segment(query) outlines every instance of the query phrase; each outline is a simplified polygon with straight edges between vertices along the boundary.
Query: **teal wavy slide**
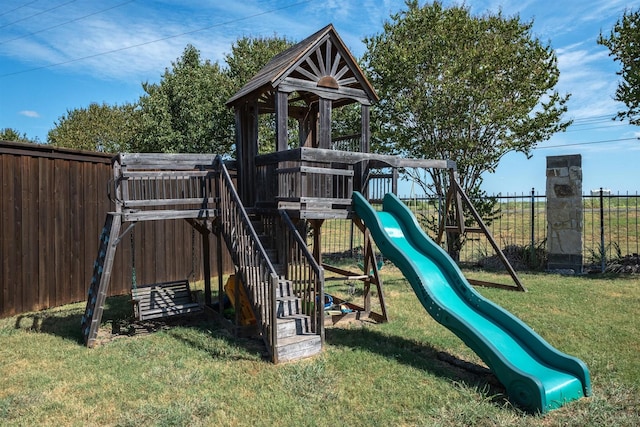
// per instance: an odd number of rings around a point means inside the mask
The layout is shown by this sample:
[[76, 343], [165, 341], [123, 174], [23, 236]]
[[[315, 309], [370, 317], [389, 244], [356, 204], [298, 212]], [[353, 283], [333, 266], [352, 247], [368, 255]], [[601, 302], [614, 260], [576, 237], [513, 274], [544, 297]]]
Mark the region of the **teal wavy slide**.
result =
[[354, 192], [352, 199], [354, 211], [369, 230], [381, 253], [398, 267], [407, 279], [426, 311], [438, 322], [452, 331], [482, 359], [505, 387], [511, 403], [529, 412], [542, 413], [558, 408], [567, 402], [591, 395], [590, 375], [586, 365], [579, 359], [562, 353], [550, 345], [523, 322], [507, 311], [482, 296], [471, 286], [448, 254], [422, 231], [414, 215], [396, 196], [390, 193], [385, 195], [381, 211], [376, 211], [359, 192]]

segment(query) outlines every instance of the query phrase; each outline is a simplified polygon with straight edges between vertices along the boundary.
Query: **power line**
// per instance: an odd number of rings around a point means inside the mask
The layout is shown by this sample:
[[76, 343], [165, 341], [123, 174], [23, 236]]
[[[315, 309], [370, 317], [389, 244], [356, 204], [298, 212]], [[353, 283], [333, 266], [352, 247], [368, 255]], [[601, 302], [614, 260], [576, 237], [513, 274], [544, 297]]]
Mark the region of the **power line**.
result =
[[611, 125], [603, 126], [598, 126], [594, 127], [577, 129], [571, 128], [567, 129], [566, 132], [580, 132], [592, 130], [601, 129], [606, 129], [613, 128], [621, 126], [624, 126], [624, 124], [618, 124], [620, 125], [612, 124]]
[[624, 138], [620, 139], [617, 139], [597, 141], [575, 143], [558, 145], [550, 146], [535, 147], [534, 150], [569, 147], [576, 146], [590, 145], [597, 144], [613, 142], [636, 141], [638, 141], [638, 138]]
[[47, 65], [9, 73], [0, 75], [0, 78], [16, 75], [39, 70], [67, 64], [119, 52], [134, 48], [140, 47], [159, 42], [215, 28], [247, 20], [279, 11], [295, 7], [304, 4], [309, 3], [314, 0], [304, 0], [277, 8], [272, 9], [251, 15], [220, 23], [214, 24], [185, 32], [164, 37], [133, 45], [127, 46], [82, 57]]
[[34, 0], [30, 2], [23, 5], [19, 6], [15, 8], [2, 13], [0, 13], [0, 17], [16, 11], [27, 6], [39, 1], [40, 0]]
[[573, 120], [574, 123], [589, 122], [596, 120], [611, 119], [611, 115], [609, 114], [603, 114], [605, 115], [591, 116], [578, 118]]
[[26, 20], [46, 13], [57, 9], [67, 5], [76, 1], [77, 0], [71, 0], [67, 2], [51, 8], [49, 9], [44, 10], [35, 14], [22, 18], [4, 25], [0, 26], [0, 29], [7, 27], [16, 23], [18, 23]]
[[136, 0], [129, 0], [124, 2], [108, 8], [79, 17], [59, 24], [48, 27], [20, 36], [10, 39], [0, 41], [0, 45], [13, 41], [32, 36], [39, 33], [56, 28], [93, 16], [98, 14], [103, 13], [122, 6], [134, 1]]

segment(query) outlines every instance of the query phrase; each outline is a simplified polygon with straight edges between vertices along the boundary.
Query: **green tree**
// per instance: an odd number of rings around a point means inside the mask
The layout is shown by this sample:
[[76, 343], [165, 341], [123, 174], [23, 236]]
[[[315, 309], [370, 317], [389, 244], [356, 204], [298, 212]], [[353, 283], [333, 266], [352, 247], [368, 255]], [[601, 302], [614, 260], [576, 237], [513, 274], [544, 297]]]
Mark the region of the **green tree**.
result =
[[[232, 82], [233, 91], [230, 96], [239, 90], [270, 61], [273, 57], [295, 44], [287, 38], [274, 37], [241, 37], [233, 45], [230, 53], [225, 56], [225, 60], [228, 66], [228, 72]], [[275, 114], [262, 114], [259, 118], [258, 144], [260, 153], [268, 153], [275, 151]], [[297, 141], [297, 135], [298, 129], [295, 121], [290, 118], [289, 129], [290, 141]]]
[[53, 128], [48, 133], [47, 139], [49, 144], [60, 147], [113, 153], [136, 150], [133, 143], [139, 130], [139, 118], [136, 105], [132, 104], [114, 105], [92, 103], [86, 108], [68, 109], [66, 114], [60, 117]]
[[232, 94], [236, 92], [256, 74], [275, 56], [292, 46], [294, 43], [286, 38], [275, 36], [269, 37], [241, 37], [232, 45], [230, 54], [225, 55], [225, 61], [228, 67], [228, 74], [232, 81]]
[[142, 86], [146, 94], [140, 98], [142, 130], [138, 142], [139, 151], [156, 152], [218, 153], [224, 154], [229, 152], [234, 141], [233, 113], [224, 105], [231, 93], [231, 82], [228, 76], [217, 63], [212, 63], [208, 60], [202, 61], [198, 49], [188, 44], [179, 60], [172, 63], [172, 69], [166, 69], [160, 82], [156, 84], [145, 82]]
[[630, 123], [636, 125], [640, 124], [640, 11], [626, 11], [621, 19], [616, 22], [608, 37], [606, 37], [601, 33], [597, 41], [601, 45], [606, 46], [610, 51], [609, 55], [622, 65], [622, 69], [616, 73], [623, 78], [618, 84], [615, 95], [615, 100], [622, 102], [626, 105], [627, 110], [618, 112], [616, 117], [621, 120], [628, 119]]
[[[556, 56], [551, 48], [531, 35], [532, 22], [522, 23], [518, 17], [506, 18], [501, 13], [472, 16], [466, 6], [445, 7], [438, 1], [420, 7], [417, 0], [408, 0], [406, 9], [394, 15], [384, 24], [383, 32], [364, 40], [368, 48], [364, 58], [364, 65], [382, 100], [374, 111], [373, 145], [377, 150], [417, 158], [449, 159], [456, 161], [462, 187], [470, 195], [481, 196], [482, 173], [494, 171], [503, 155], [515, 151], [529, 156], [536, 144], [549, 138], [556, 132], [565, 130], [570, 123], [561, 121], [569, 95], [561, 96], [555, 89], [559, 75]], [[447, 190], [447, 176], [431, 170], [427, 179], [418, 183], [434, 194], [444, 197]], [[449, 238], [450, 250], [455, 255], [462, 243], [459, 235], [454, 239]]]
[[18, 142], [27, 143], [38, 143], [37, 137], [34, 141], [28, 137], [26, 133], [20, 134], [17, 130], [10, 128], [0, 129], [0, 141]]

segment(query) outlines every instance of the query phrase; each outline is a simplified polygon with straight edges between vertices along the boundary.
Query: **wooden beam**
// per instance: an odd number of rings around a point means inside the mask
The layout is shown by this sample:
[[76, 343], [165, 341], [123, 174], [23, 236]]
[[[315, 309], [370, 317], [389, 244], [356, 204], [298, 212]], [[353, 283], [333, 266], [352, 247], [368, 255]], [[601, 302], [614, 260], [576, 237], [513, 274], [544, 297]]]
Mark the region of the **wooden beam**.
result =
[[284, 151], [288, 149], [288, 93], [277, 90], [275, 97], [276, 123], [276, 151]]
[[330, 100], [324, 98], [320, 98], [319, 104], [319, 108], [318, 141], [318, 147], [322, 149], [329, 149], [331, 144], [331, 122], [332, 108]]
[[128, 170], [141, 169], [156, 169], [181, 170], [204, 169], [213, 169], [216, 154], [186, 154], [164, 153], [121, 153], [115, 156], [121, 167]]
[[451, 183], [455, 185], [457, 193], [458, 193], [467, 205], [473, 216], [480, 228], [484, 230], [485, 235], [508, 272], [512, 278], [518, 290], [525, 292], [528, 290], [524, 287], [512, 266], [502, 251], [497, 244], [491, 233], [482, 220], [479, 214], [464, 191], [456, 179]]

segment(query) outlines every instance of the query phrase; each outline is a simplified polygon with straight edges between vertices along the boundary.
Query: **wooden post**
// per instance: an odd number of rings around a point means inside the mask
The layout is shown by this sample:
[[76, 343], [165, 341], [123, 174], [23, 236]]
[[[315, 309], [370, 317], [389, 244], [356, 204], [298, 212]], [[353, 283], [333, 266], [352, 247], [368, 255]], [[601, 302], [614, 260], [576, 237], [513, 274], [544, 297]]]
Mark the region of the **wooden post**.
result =
[[314, 258], [319, 265], [322, 265], [322, 244], [321, 231], [321, 227], [324, 221], [323, 219], [314, 219], [309, 221], [312, 226], [314, 238], [313, 249], [313, 254]]
[[205, 302], [206, 305], [211, 305], [211, 277], [210, 254], [210, 234], [207, 229], [207, 233], [201, 233], [202, 243], [203, 269], [204, 280]]
[[[223, 296], [224, 298], [224, 285], [223, 276], [224, 272], [223, 263], [223, 258], [222, 254], [223, 246], [222, 240], [223, 238], [221, 232], [218, 230], [222, 227], [218, 226], [217, 239], [217, 253], [218, 275], [218, 292], [219, 310], [219, 314], [222, 315], [224, 311]], [[218, 218], [218, 223], [219, 225], [220, 218]]]
[[[369, 230], [365, 228], [364, 235], [364, 257], [363, 261], [364, 269], [364, 275], [370, 276], [370, 272], [372, 267], [371, 259], [372, 251], [372, 247], [370, 235]], [[369, 277], [364, 281], [364, 288], [363, 292], [364, 300], [364, 311], [368, 316], [371, 312], [371, 277]]]
[[330, 149], [331, 144], [331, 125], [332, 103], [330, 99], [320, 98], [319, 101], [319, 120], [318, 143], [318, 148]]
[[275, 96], [276, 128], [276, 152], [284, 151], [288, 149], [288, 94], [278, 90]]

